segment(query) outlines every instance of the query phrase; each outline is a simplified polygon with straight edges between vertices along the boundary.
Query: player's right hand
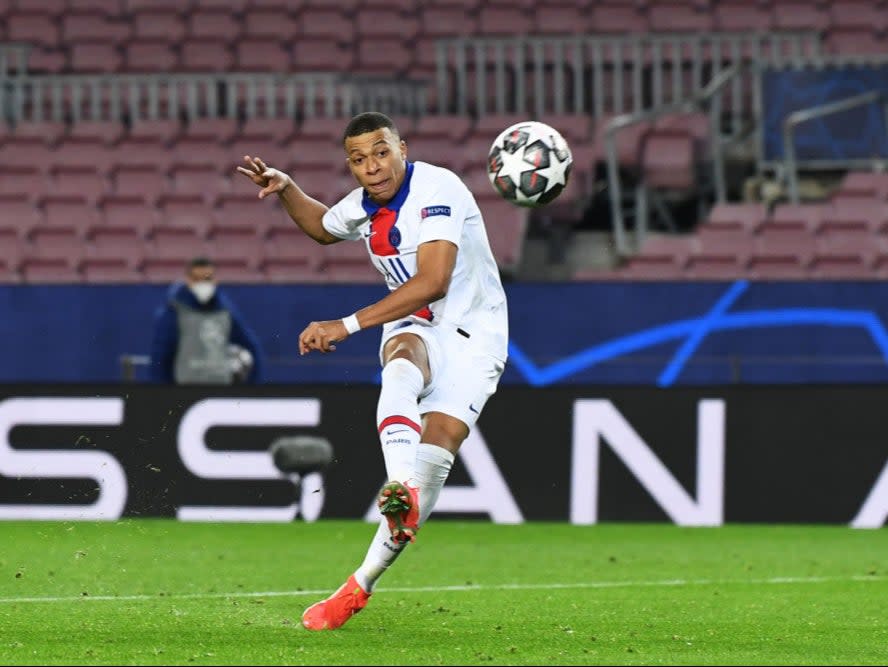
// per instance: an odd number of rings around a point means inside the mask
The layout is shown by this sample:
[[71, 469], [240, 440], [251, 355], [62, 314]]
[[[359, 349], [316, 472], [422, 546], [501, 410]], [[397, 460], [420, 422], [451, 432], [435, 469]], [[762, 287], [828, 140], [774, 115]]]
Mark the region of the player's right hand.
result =
[[260, 199], [265, 197], [270, 194], [281, 192], [292, 183], [290, 177], [286, 174], [277, 169], [268, 167], [259, 157], [253, 157], [245, 155], [244, 160], [248, 167], [237, 166], [237, 170], [251, 179], [254, 183], [262, 188], [258, 195]]

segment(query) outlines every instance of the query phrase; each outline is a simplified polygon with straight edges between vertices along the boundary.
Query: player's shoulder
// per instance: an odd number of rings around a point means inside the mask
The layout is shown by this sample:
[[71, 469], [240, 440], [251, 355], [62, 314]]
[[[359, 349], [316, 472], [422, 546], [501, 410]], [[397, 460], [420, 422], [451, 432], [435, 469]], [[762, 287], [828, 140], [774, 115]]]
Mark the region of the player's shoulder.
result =
[[346, 212], [363, 211], [362, 205], [363, 191], [362, 187], [356, 187], [337, 200], [329, 209], [341, 212]]
[[417, 160], [414, 164], [414, 177], [415, 187], [421, 191], [434, 192], [444, 190], [462, 193], [469, 193], [468, 189], [458, 175], [448, 168]]

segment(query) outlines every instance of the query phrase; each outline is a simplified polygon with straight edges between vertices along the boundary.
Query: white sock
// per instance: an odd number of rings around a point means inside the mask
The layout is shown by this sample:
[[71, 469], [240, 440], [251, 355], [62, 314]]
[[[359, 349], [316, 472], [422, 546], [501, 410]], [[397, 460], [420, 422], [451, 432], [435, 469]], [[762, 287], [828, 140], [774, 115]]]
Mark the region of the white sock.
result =
[[419, 525], [421, 526], [432, 512], [452, 467], [455, 457], [450, 451], [437, 445], [421, 443], [417, 446], [414, 476], [414, 480], [419, 487]]
[[415, 365], [404, 358], [396, 358], [385, 365], [382, 372], [382, 385], [377, 406], [377, 425], [388, 479], [404, 482], [412, 476], [416, 455], [416, 448], [421, 436], [421, 419], [418, 406], [418, 398], [424, 386], [423, 372]]
[[359, 585], [368, 593], [372, 592], [376, 582], [394, 561], [407, 545], [397, 543], [392, 540], [390, 531], [386, 520], [384, 517], [380, 523], [368, 549], [365, 559], [354, 575]]

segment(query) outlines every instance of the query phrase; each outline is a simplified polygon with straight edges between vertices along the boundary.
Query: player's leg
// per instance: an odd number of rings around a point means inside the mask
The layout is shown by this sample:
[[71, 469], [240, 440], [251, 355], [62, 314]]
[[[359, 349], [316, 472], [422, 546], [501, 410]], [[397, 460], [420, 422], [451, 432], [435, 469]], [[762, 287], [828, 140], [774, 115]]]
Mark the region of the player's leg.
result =
[[469, 433], [469, 426], [459, 418], [440, 412], [428, 412], [423, 417], [423, 427], [422, 442], [418, 445], [414, 471], [414, 478], [418, 491], [417, 529], [423, 525], [435, 506], [442, 489], [450, 473], [457, 451]]
[[[417, 492], [406, 483], [412, 478], [422, 426], [418, 405], [418, 399], [430, 376], [428, 351], [422, 339], [416, 335], [402, 332], [384, 342], [382, 350], [383, 367], [381, 388], [377, 406], [377, 424], [388, 480], [380, 494], [383, 516], [362, 563], [343, 585], [329, 597], [309, 607], [302, 615], [303, 626], [310, 630], [337, 629], [366, 606], [376, 582], [405, 548], [410, 525], [414, 534], [417, 523], [418, 509], [412, 497]], [[405, 493], [404, 501], [398, 498]], [[388, 495], [381, 496], [388, 489]]]
[[394, 336], [384, 343], [382, 354], [383, 360], [382, 381], [377, 406], [377, 426], [388, 479], [403, 483], [412, 476], [416, 447], [419, 442], [422, 428], [418, 399], [430, 378], [429, 358], [425, 343], [419, 336], [409, 333], [403, 333]]

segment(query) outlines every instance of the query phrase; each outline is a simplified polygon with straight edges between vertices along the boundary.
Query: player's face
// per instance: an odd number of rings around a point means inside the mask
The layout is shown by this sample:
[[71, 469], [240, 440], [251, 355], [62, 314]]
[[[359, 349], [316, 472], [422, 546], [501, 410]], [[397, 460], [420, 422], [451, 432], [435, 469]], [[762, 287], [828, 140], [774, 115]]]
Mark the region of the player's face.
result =
[[402, 184], [406, 171], [406, 158], [407, 154], [406, 143], [388, 128], [382, 128], [375, 131], [347, 138], [344, 143], [350, 169], [359, 184], [366, 190], [373, 201], [379, 204], [385, 204], [393, 198]]

